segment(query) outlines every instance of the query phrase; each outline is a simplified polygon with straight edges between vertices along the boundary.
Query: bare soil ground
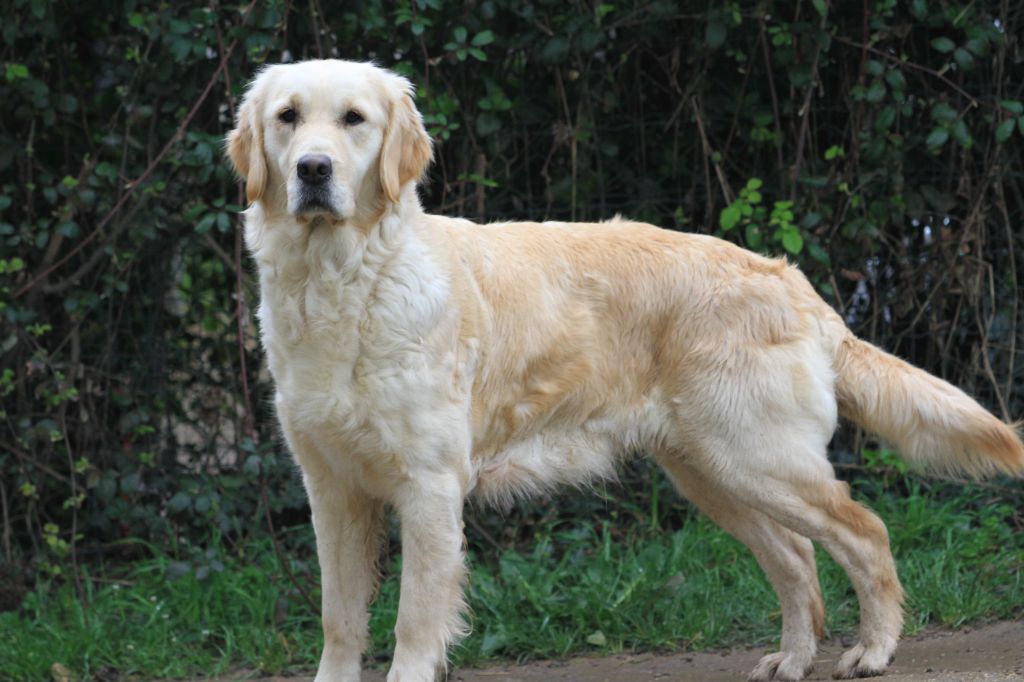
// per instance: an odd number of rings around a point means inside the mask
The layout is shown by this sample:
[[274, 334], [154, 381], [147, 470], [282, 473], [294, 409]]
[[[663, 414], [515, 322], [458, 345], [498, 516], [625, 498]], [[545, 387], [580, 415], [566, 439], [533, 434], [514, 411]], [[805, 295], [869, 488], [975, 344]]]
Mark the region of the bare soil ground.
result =
[[[449, 682], [625, 682], [668, 681], [732, 682], [746, 679], [746, 675], [769, 649], [762, 647], [697, 653], [620, 655], [601, 658], [576, 658], [563, 661], [538, 661], [521, 665], [505, 664], [476, 669], [456, 669], [449, 672]], [[883, 680], [894, 682], [969, 682], [1003, 680], [1024, 680], [1024, 622], [1003, 622], [953, 631], [932, 631], [902, 640], [895, 660]], [[842, 650], [852, 642], [834, 639], [823, 645], [808, 680], [830, 680], [832, 669]], [[363, 674], [364, 682], [383, 682], [385, 673], [373, 669]], [[305, 682], [308, 678], [287, 678], [287, 682]]]

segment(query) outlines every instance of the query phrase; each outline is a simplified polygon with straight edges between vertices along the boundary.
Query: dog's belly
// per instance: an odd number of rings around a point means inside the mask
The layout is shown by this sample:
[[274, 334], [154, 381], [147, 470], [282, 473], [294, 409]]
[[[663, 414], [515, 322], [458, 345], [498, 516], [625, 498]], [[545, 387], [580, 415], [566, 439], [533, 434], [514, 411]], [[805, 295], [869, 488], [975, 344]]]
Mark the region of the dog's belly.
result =
[[633, 409], [622, 409], [610, 414], [576, 423], [566, 421], [549, 425], [541, 430], [511, 441], [497, 451], [474, 453], [474, 494], [489, 502], [508, 504], [516, 498], [550, 490], [561, 485], [584, 485], [595, 480], [614, 478], [619, 462], [640, 452], [656, 449], [672, 428], [665, 407], [651, 399]]

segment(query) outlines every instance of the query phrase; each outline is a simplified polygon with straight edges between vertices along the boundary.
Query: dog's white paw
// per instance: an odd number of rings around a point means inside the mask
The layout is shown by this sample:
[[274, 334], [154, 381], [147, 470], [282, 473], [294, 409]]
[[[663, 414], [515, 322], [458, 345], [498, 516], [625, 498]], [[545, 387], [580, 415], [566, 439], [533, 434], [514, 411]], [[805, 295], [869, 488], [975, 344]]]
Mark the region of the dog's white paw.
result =
[[765, 655], [760, 660], [748, 677], [748, 682], [795, 681], [805, 678], [813, 666], [812, 657], [784, 651]]
[[882, 675], [893, 660], [895, 648], [895, 641], [890, 644], [884, 644], [869, 646], [860, 643], [845, 652], [841, 657], [833, 673], [833, 679], [847, 679], [869, 677]]

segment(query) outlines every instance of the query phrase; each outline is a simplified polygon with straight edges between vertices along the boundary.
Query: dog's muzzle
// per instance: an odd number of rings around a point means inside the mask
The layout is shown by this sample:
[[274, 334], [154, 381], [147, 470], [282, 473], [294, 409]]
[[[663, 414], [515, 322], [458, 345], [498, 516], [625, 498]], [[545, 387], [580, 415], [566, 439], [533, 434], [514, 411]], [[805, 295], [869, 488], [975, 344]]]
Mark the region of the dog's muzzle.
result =
[[333, 165], [330, 157], [324, 154], [305, 154], [299, 158], [295, 168], [299, 180], [297, 214], [323, 213], [337, 214], [330, 181], [333, 175]]

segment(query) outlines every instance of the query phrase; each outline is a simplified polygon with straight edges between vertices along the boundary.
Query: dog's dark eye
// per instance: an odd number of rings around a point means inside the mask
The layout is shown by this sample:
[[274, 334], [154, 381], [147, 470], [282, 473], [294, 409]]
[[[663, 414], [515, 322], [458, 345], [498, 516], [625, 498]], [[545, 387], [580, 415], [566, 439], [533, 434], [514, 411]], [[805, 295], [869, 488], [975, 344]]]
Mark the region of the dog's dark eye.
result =
[[364, 117], [355, 110], [350, 110], [345, 114], [344, 119], [345, 124], [350, 125], [358, 125], [364, 121]]
[[295, 122], [297, 118], [297, 114], [295, 110], [289, 108], [281, 112], [278, 117], [280, 121], [285, 123], [290, 124]]

